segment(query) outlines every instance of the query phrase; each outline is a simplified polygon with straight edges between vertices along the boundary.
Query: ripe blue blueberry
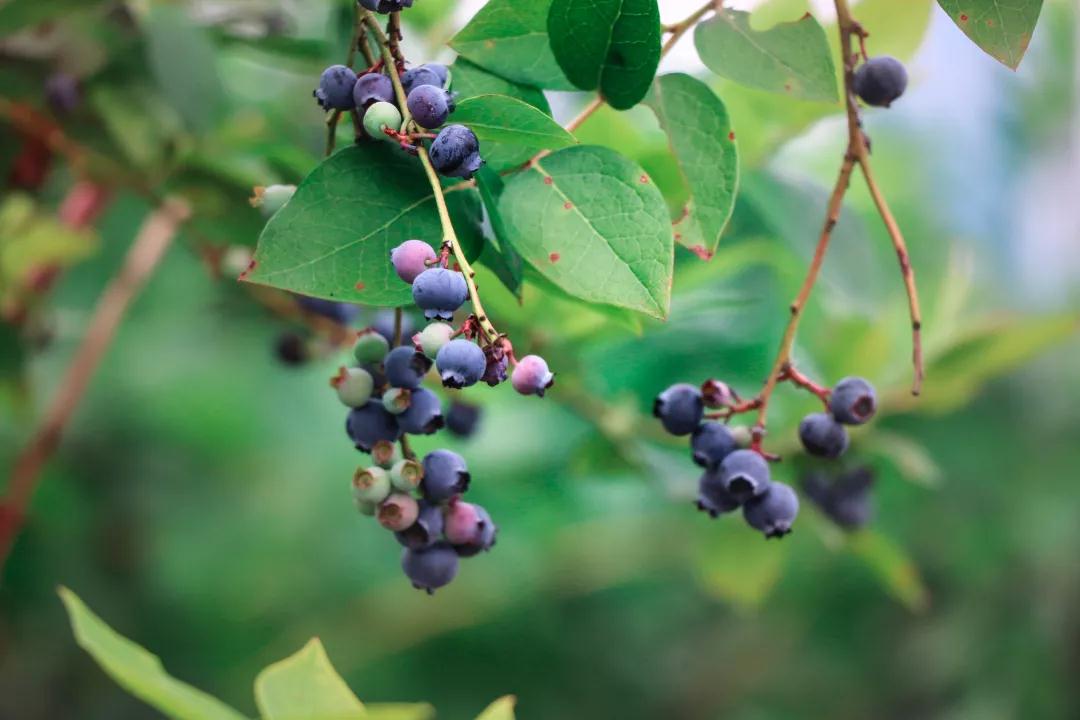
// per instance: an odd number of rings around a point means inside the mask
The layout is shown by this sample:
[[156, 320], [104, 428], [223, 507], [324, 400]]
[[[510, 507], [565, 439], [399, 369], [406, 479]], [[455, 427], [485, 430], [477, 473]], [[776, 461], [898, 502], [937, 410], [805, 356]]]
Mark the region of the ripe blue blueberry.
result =
[[411, 391], [411, 401], [407, 409], [396, 417], [400, 426], [406, 433], [421, 435], [431, 435], [443, 427], [445, 423], [439, 399], [435, 394], [424, 388], [418, 388]]
[[748, 500], [743, 507], [744, 518], [749, 525], [764, 533], [766, 538], [779, 538], [789, 533], [799, 510], [799, 502], [795, 491], [785, 483], [773, 482], [765, 494]]
[[[372, 329], [384, 338], [388, 344], [392, 344], [394, 340], [396, 320], [396, 313], [392, 310], [381, 310], [376, 313], [372, 321]], [[401, 339], [398, 345], [409, 345], [409, 338], [414, 334], [414, 321], [410, 314], [403, 312], [401, 322]]]
[[305, 312], [325, 318], [342, 325], [350, 325], [359, 314], [360, 308], [355, 305], [320, 298], [298, 295], [297, 300], [299, 305]]
[[282, 208], [287, 201], [295, 194], [296, 186], [292, 185], [276, 184], [264, 187], [256, 187], [254, 191], [254, 197], [250, 199], [250, 203], [259, 209], [263, 217], [269, 218]]
[[[472, 557], [482, 552], [490, 550], [495, 544], [498, 529], [485, 509], [478, 505], [473, 505], [474, 510], [477, 520], [471, 529], [471, 533], [458, 535], [459, 539], [465, 534], [465, 539], [459, 543], [449, 537], [449, 531], [447, 537], [454, 545], [454, 549], [460, 557]], [[450, 513], [446, 519], [449, 524], [455, 503], [451, 500]]]
[[353, 356], [360, 364], [381, 363], [389, 351], [389, 341], [385, 338], [374, 328], [369, 328], [359, 332], [353, 348]]
[[745, 502], [752, 498], [764, 494], [769, 488], [771, 474], [766, 460], [754, 450], [736, 450], [725, 457], [719, 467], [720, 481], [724, 489], [731, 497], [740, 502]]
[[346, 406], [356, 408], [364, 405], [371, 399], [374, 387], [374, 381], [372, 375], [363, 368], [350, 368], [340, 367], [338, 374], [331, 379], [331, 384], [337, 393], [339, 400]]
[[446, 417], [446, 425], [451, 434], [463, 438], [471, 437], [476, 430], [481, 416], [481, 408], [454, 399], [451, 404]]
[[403, 345], [392, 350], [386, 357], [384, 361], [384, 368], [388, 382], [393, 387], [409, 389], [414, 389], [420, 386], [424, 377], [432, 365], [432, 361], [422, 353], [416, 351], [412, 346]]
[[449, 69], [444, 65], [436, 63], [428, 63], [406, 71], [401, 76], [401, 82], [404, 90], [407, 95], [416, 87], [422, 85], [432, 85], [444, 89], [448, 89], [450, 77]]
[[450, 112], [448, 101], [449, 94], [440, 87], [429, 84], [415, 85], [407, 96], [407, 106], [417, 124], [426, 129], [433, 129], [442, 125], [446, 120]]
[[449, 342], [439, 351], [436, 357], [436, 367], [444, 386], [450, 388], [462, 388], [476, 384], [484, 375], [487, 364], [485, 354], [474, 342], [460, 338]]
[[870, 59], [858, 68], [854, 75], [853, 84], [855, 91], [863, 101], [872, 106], [888, 107], [903, 94], [907, 87], [908, 77], [906, 69], [900, 61], [888, 56], [881, 56]]
[[442, 129], [430, 147], [430, 159], [436, 171], [445, 176], [453, 177], [470, 178], [485, 163], [479, 154], [479, 142], [475, 134], [468, 128], [462, 125], [454, 124]]
[[294, 332], [280, 334], [275, 344], [275, 354], [283, 364], [294, 367], [304, 364], [309, 358], [309, 351], [306, 340]]
[[376, 102], [394, 102], [395, 96], [392, 82], [389, 77], [381, 73], [370, 72], [359, 76], [356, 81], [353, 88], [353, 98], [356, 108], [363, 110]]
[[371, 399], [363, 406], [351, 410], [347, 418], [346, 429], [348, 435], [358, 450], [370, 453], [375, 444], [380, 441], [395, 442], [401, 437], [402, 432], [394, 416], [386, 411], [380, 400]]
[[419, 506], [416, 499], [408, 494], [393, 492], [383, 502], [379, 504], [376, 513], [376, 519], [384, 528], [396, 532], [406, 529], [415, 523], [419, 515]]
[[354, 107], [353, 90], [357, 78], [354, 71], [343, 65], [332, 65], [324, 70], [320, 78], [319, 86], [313, 93], [319, 105], [325, 110], [349, 110]]
[[426, 319], [452, 320], [454, 312], [464, 303], [468, 296], [468, 288], [463, 275], [459, 272], [443, 268], [437, 267], [423, 271], [413, 282], [412, 293], [415, 303], [424, 310]]
[[867, 467], [859, 467], [831, 479], [821, 473], [814, 473], [803, 477], [802, 482], [805, 493], [827, 516], [843, 529], [853, 530], [863, 527], [874, 518], [874, 505], [871, 491], [875, 478], [873, 470]]
[[412, 336], [413, 344], [422, 351], [427, 357], [434, 359], [441, 348], [451, 341], [455, 331], [451, 325], [441, 322], [431, 322], [420, 332]]
[[874, 388], [867, 380], [857, 377], [847, 377], [838, 382], [831, 392], [829, 403], [829, 409], [835, 419], [841, 423], [851, 425], [860, 425], [872, 418], [876, 411], [876, 394]]
[[385, 14], [402, 10], [413, 6], [413, 0], [359, 0], [360, 6], [373, 12]]
[[547, 390], [554, 385], [554, 374], [550, 371], [546, 362], [542, 357], [535, 355], [529, 355], [522, 358], [514, 368], [511, 378], [512, 385], [517, 392], [524, 395], [536, 395], [542, 398]]
[[658, 395], [654, 402], [653, 413], [661, 422], [665, 429], [670, 433], [676, 435], [689, 435], [696, 430], [702, 419], [704, 412], [704, 404], [700, 389], [690, 384], [680, 383], [671, 386]]
[[407, 548], [403, 551], [401, 563], [404, 572], [415, 588], [423, 590], [431, 594], [437, 589], [449, 584], [458, 572], [459, 560], [457, 554], [451, 546], [445, 543], [438, 543], [428, 548], [419, 550]]
[[735, 510], [740, 506], [740, 502], [729, 494], [726, 490], [719, 471], [715, 469], [709, 469], [699, 478], [698, 497], [696, 503], [699, 510], [706, 512], [712, 517]]
[[825, 458], [834, 459], [840, 457], [848, 448], [849, 438], [846, 429], [830, 415], [826, 413], [814, 413], [804, 417], [799, 426], [799, 437], [805, 450], [812, 455]]
[[396, 532], [395, 537], [404, 547], [417, 550], [427, 548], [434, 544], [443, 535], [444, 519], [442, 509], [437, 505], [421, 500], [419, 504], [419, 513], [415, 522], [409, 527], [404, 530]]
[[728, 426], [718, 422], [710, 421], [701, 424], [693, 433], [691, 441], [692, 456], [695, 463], [709, 469], [716, 468], [725, 457], [738, 448], [738, 444], [732, 432]]
[[458, 454], [448, 450], [440, 449], [427, 454], [423, 459], [423, 478], [421, 482], [421, 490], [424, 497], [432, 502], [441, 502], [465, 492], [469, 488], [470, 477], [465, 460]]
[[420, 240], [410, 239], [390, 251], [390, 258], [396, 273], [406, 283], [412, 284], [417, 276], [428, 269], [428, 265], [434, 263], [437, 257], [433, 247]]
[[399, 130], [403, 120], [400, 112], [396, 106], [388, 102], [378, 101], [368, 107], [363, 116], [363, 127], [368, 136], [374, 139], [397, 143], [396, 139], [386, 134], [385, 130], [389, 129], [395, 131]]

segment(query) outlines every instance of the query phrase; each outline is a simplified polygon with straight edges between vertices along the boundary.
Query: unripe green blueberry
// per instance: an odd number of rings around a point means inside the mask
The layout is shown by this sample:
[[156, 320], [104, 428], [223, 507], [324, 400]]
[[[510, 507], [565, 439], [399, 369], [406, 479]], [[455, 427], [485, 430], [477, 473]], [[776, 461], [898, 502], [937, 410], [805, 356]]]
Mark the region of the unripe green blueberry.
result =
[[258, 208], [264, 217], [269, 218], [279, 210], [292, 196], [296, 190], [296, 185], [271, 185], [264, 187], [256, 187], [250, 202], [253, 206]]
[[355, 499], [376, 504], [385, 500], [391, 494], [391, 483], [389, 473], [378, 465], [366, 468], [357, 468], [353, 478], [353, 492]]
[[454, 333], [453, 327], [447, 323], [439, 322], [433, 322], [428, 325], [419, 333], [413, 335], [413, 342], [428, 358], [435, 359], [440, 349], [450, 341]]
[[373, 138], [393, 142], [397, 142], [383, 131], [387, 128], [397, 131], [402, 123], [402, 115], [396, 106], [390, 103], [381, 101], [373, 104], [364, 112], [363, 125], [366, 132]]
[[362, 515], [372, 517], [377, 513], [378, 504], [358, 499], [354, 496], [354, 503], [358, 511]]
[[404, 412], [410, 407], [412, 391], [402, 388], [390, 388], [383, 394], [382, 401], [384, 406], [388, 412], [395, 415], [399, 415]]
[[383, 440], [375, 443], [372, 448], [371, 453], [373, 460], [375, 464], [385, 469], [390, 469], [395, 462], [399, 459], [398, 448], [396, 444]]
[[753, 434], [751, 429], [746, 426], [734, 426], [730, 429], [738, 447], [745, 449], [751, 446], [753, 439]]
[[412, 496], [402, 493], [392, 493], [386, 500], [379, 505], [377, 512], [378, 522], [384, 527], [395, 532], [405, 530], [416, 521], [419, 514], [419, 506], [417, 502]]
[[353, 350], [353, 354], [357, 362], [362, 364], [375, 363], [381, 363], [389, 351], [389, 342], [373, 328], [368, 328], [359, 332]]
[[355, 408], [363, 406], [370, 400], [374, 386], [374, 381], [370, 373], [362, 368], [349, 368], [341, 367], [338, 373], [331, 380], [331, 385], [336, 390], [339, 400], [346, 406]]
[[392, 486], [397, 490], [406, 493], [411, 493], [418, 488], [423, 477], [423, 466], [418, 461], [407, 459], [402, 459], [395, 463], [390, 470], [390, 477]]

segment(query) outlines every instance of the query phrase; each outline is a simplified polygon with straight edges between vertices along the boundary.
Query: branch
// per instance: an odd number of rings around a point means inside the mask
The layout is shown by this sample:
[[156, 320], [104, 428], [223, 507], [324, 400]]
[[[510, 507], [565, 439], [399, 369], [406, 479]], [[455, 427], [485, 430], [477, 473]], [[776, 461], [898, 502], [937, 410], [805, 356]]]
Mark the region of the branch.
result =
[[4, 500], [0, 505], [0, 568], [1, 570], [24, 519], [43, 467], [57, 447], [66, 423], [76, 409], [128, 308], [163, 257], [181, 225], [191, 213], [188, 205], [179, 199], [169, 199], [146, 218], [126, 256], [122, 267], [103, 292], [96, 306], [86, 334], [65, 374], [58, 391], [36, 431], [15, 460]]

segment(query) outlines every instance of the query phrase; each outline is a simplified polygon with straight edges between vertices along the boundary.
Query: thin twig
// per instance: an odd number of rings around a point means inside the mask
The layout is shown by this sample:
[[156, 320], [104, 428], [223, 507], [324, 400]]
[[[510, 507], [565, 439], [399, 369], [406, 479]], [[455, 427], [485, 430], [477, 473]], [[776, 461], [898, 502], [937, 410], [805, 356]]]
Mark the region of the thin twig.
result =
[[59, 389], [42, 421], [14, 462], [5, 497], [0, 507], [0, 568], [1, 570], [24, 519], [42, 470], [59, 443], [66, 423], [76, 409], [131, 303], [160, 262], [182, 224], [190, 214], [190, 207], [180, 199], [168, 199], [146, 218], [127, 254], [123, 265], [116, 276], [112, 279], [97, 303], [86, 334], [60, 384]]

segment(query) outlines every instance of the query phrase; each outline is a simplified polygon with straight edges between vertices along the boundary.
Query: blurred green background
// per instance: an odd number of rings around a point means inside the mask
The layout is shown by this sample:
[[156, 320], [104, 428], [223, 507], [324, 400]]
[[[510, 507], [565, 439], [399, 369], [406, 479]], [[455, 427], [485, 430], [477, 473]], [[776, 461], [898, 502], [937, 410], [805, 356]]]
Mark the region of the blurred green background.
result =
[[[806, 502], [793, 535], [768, 544], [736, 519], [711, 520], [691, 508], [697, 474], [683, 445], [659, 436], [648, 413], [653, 395], [672, 382], [719, 377], [751, 396], [767, 371], [818, 230], [845, 134], [837, 108], [786, 100], [717, 81], [738, 133], [744, 162], [736, 216], [716, 258], [706, 265], [680, 249], [671, 318], [665, 324], [599, 312], [530, 287], [521, 306], [492, 277], [481, 277], [485, 303], [520, 348], [544, 352], [560, 379], [545, 401], [517, 396], [507, 387], [466, 393], [484, 408], [481, 432], [468, 441], [437, 439], [468, 457], [475, 496], [500, 523], [499, 545], [432, 598], [412, 590], [400, 574], [398, 544], [353, 509], [347, 484], [358, 458], [341, 431], [345, 413], [325, 382], [341, 359], [333, 353], [296, 370], [277, 363], [272, 344], [285, 326], [234, 282], [206, 272], [206, 249], [253, 243], [264, 219], [246, 203], [253, 185], [298, 181], [320, 158], [324, 131], [309, 92], [321, 68], [344, 57], [350, 7], [334, 2], [48, 3], [15, 1], [0, 7], [0, 95], [48, 113], [42, 87], [58, 69], [81, 78], [83, 102], [57, 120], [68, 133], [148, 188], [191, 198], [196, 214], [130, 312], [47, 470], [0, 584], [0, 718], [142, 718], [152, 713], [113, 684], [74, 643], [55, 587], [67, 584], [118, 630], [160, 655], [172, 673], [253, 714], [250, 683], [259, 669], [319, 635], [340, 672], [363, 700], [430, 700], [445, 718], [471, 717], [499, 694], [516, 693], [520, 718], [1080, 718], [1079, 408], [1080, 230], [1080, 26], [1073, 2], [1048, 0], [1028, 56], [1015, 75], [982, 54], [930, 2], [864, 4], [872, 45], [911, 59], [912, 88], [893, 111], [868, 113], [878, 173], [908, 238], [926, 306], [928, 377], [923, 398], [911, 399], [906, 306], [894, 255], [863, 188], [856, 183], [795, 350], [799, 366], [825, 381], [857, 373], [873, 379], [883, 394], [881, 418], [856, 434], [849, 464], [875, 468], [877, 519], [864, 531], [844, 534]], [[72, 265], [32, 310], [32, 332], [0, 326], [0, 466], [7, 467], [56, 387], [94, 305], [150, 207], [139, 192], [120, 188], [96, 226], [96, 237], [54, 259]], [[578, 136], [621, 149], [653, 173], [675, 209], [682, 203], [664, 140], [648, 111], [600, 112]], [[412, 59], [453, 59], [443, 44], [481, 3], [422, 0], [406, 17], [406, 52]], [[805, 464], [793, 448], [794, 426], [814, 399], [784, 388], [770, 420], [770, 442], [790, 455], [775, 472], [790, 482]], [[35, 193], [6, 188], [2, 207], [31, 198], [37, 213], [50, 219], [73, 178], [60, 157]], [[0, 165], [8, 176], [25, 141], [4, 119]], [[557, 118], [571, 117], [585, 98], [563, 93], [550, 96]], [[702, 72], [687, 41], [665, 68]], [[697, 2], [664, 2], [664, 20], [680, 19]], [[872, 23], [884, 11], [916, 20]], [[18, 245], [8, 226], [0, 249]]]

